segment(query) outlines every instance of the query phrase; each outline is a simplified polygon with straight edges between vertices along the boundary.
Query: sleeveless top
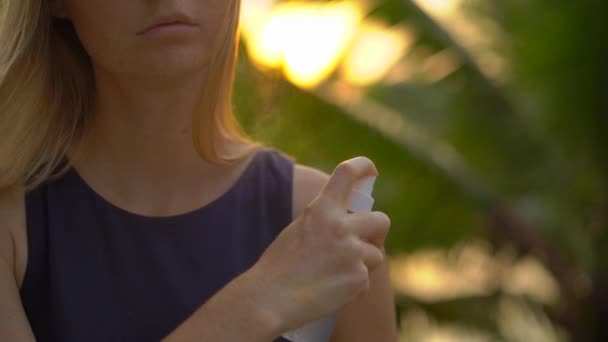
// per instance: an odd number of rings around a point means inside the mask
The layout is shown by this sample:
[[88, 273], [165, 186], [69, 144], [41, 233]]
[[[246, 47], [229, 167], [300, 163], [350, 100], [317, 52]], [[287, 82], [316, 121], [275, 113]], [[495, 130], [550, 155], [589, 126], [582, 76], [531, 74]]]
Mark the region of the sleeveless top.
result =
[[[253, 265], [273, 240], [292, 220], [292, 190], [294, 159], [272, 148], [265, 147], [257, 152], [233, 186], [216, 200], [189, 213], [166, 217], [141, 216], [116, 207], [91, 189], [73, 168], [58, 179], [46, 183], [26, 194], [26, 210], [28, 245], [28, 262], [20, 294], [25, 311], [37, 341], [87, 342], [104, 341], [158, 341], [167, 336], [228, 282]], [[281, 337], [274, 341], [289, 341]]]

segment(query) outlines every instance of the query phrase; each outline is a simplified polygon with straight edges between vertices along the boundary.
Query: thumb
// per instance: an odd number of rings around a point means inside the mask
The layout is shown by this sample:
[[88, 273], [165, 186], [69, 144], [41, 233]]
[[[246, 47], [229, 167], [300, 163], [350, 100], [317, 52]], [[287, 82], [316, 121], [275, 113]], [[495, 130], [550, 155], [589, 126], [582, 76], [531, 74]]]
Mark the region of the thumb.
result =
[[335, 169], [321, 192], [321, 196], [329, 197], [339, 203], [339, 205], [346, 209], [347, 205], [346, 201], [348, 200], [353, 186], [357, 181], [365, 177], [372, 176], [377, 176], [378, 172], [373, 162], [368, 158], [360, 156], [350, 159], [339, 164]]

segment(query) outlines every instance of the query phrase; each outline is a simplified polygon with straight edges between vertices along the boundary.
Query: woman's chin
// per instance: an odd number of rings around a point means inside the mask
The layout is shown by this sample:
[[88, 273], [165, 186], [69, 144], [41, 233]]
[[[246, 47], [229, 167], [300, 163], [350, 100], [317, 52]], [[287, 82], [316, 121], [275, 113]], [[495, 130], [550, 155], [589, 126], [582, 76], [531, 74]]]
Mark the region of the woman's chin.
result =
[[138, 73], [145, 79], [152, 81], [162, 81], [166, 82], [181, 81], [187, 81], [194, 78], [200, 77], [204, 72], [206, 63], [199, 60], [169, 59], [158, 61], [150, 61], [140, 64]]
[[112, 78], [127, 78], [123, 81], [141, 83], [146, 87], [163, 88], [183, 85], [187, 82], [195, 81], [203, 76], [210, 59], [204, 51], [201, 51], [201, 47], [185, 46], [167, 46], [162, 49], [158, 48], [154, 49], [142, 49], [136, 52], [132, 50], [127, 58], [116, 56], [108, 56], [97, 63], [96, 70], [101, 71], [108, 75], [113, 75]]
[[144, 73], [152, 76], [167, 77], [169, 78], [174, 77], [195, 76], [204, 71], [204, 65], [195, 63], [189, 64], [174, 64], [168, 63], [159, 65], [150, 68]]

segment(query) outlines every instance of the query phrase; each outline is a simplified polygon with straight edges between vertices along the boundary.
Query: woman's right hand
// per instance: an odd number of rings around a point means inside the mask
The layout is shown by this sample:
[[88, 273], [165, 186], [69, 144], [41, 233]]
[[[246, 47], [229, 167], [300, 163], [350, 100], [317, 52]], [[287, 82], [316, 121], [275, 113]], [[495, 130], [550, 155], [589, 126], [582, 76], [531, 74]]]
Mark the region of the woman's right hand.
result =
[[365, 177], [377, 175], [376, 168], [370, 160], [364, 157], [356, 157], [338, 165], [320, 194], [307, 206], [302, 215], [295, 220], [281, 232], [256, 263], [247, 273], [261, 292], [261, 303], [274, 315], [280, 319], [282, 331], [288, 331], [336, 311], [369, 288], [369, 274], [384, 261], [384, 250], [383, 245], [390, 226], [390, 219], [382, 212], [367, 212], [347, 213], [347, 204], [353, 184]]

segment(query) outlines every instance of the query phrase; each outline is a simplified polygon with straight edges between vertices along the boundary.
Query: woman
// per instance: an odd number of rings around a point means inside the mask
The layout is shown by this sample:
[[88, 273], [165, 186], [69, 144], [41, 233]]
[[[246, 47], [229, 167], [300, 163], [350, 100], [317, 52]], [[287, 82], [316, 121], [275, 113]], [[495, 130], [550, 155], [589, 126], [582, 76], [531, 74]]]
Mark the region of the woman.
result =
[[294, 164], [292, 159], [273, 149], [248, 140], [236, 127], [230, 108], [240, 0], [2, 0], [0, 47], [0, 224], [0, 341], [259, 341], [282, 340], [281, 334], [330, 313], [340, 311], [332, 341], [396, 341], [396, 328], [383, 246], [390, 222], [381, 212], [346, 214], [345, 203], [354, 181], [377, 173], [371, 161], [361, 156], [340, 164], [331, 177], [310, 167]]

